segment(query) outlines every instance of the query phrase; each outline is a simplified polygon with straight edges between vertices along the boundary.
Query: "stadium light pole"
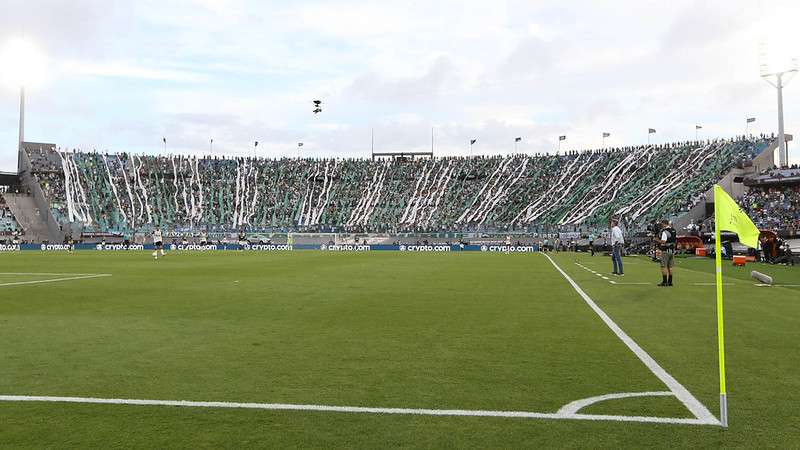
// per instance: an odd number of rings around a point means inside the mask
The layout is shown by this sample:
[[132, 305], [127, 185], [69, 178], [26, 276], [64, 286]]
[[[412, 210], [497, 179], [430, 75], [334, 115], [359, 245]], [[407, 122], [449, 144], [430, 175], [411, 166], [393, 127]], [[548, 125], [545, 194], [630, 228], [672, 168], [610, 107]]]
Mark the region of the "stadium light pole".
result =
[[776, 89], [777, 95], [778, 130], [779, 164], [781, 168], [788, 166], [788, 153], [786, 145], [784, 129], [783, 89], [798, 71], [798, 63], [797, 58], [788, 56], [783, 48], [779, 48], [785, 43], [781, 40], [775, 39], [772, 46], [768, 46], [766, 42], [762, 42], [760, 46], [760, 74], [762, 78]]
[[30, 42], [22, 38], [12, 38], [6, 42], [0, 50], [0, 64], [4, 65], [0, 75], [0, 81], [5, 85], [19, 90], [20, 105], [19, 114], [18, 151], [18, 172], [21, 168], [23, 147], [25, 141], [26, 89], [39, 84], [47, 72], [43, 58], [37, 47]]
[[25, 86], [20, 86], [20, 99], [19, 122], [19, 130], [18, 151], [23, 152], [24, 133], [25, 113]]
[[783, 95], [782, 94], [783, 89], [797, 71], [797, 68], [769, 74], [762, 74], [763, 79], [776, 88], [777, 94], [778, 131], [779, 157], [779, 166], [782, 168], [788, 166], [788, 154], [785, 140], [784, 127]]

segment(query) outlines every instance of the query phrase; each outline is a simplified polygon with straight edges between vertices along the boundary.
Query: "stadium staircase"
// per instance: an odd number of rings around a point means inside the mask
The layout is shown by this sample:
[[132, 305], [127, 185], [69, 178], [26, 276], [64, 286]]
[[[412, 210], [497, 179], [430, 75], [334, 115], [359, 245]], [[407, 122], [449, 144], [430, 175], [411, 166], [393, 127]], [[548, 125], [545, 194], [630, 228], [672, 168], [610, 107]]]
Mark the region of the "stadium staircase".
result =
[[[40, 210], [36, 206], [32, 196], [24, 194], [5, 193], [3, 196], [8, 207], [11, 211], [23, 231], [23, 238], [28, 241], [39, 242], [50, 239], [49, 231], [45, 220], [42, 219]], [[46, 214], [50, 212], [45, 211]]]
[[63, 240], [64, 234], [53, 215], [47, 200], [38, 181], [32, 174], [30, 157], [27, 150], [44, 146], [54, 148], [54, 144], [45, 144], [24, 142], [23, 146], [27, 149], [19, 154], [19, 175], [22, 186], [25, 190], [26, 194], [5, 194], [6, 201], [20, 226], [25, 230], [24, 239], [31, 242], [59, 242]]

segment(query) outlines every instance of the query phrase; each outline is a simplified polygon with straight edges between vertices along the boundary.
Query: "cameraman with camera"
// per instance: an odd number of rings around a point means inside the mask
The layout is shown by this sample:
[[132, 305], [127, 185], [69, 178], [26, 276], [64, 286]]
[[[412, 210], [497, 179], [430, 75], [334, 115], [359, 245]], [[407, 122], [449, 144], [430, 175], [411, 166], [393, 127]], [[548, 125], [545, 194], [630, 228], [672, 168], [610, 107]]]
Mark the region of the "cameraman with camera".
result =
[[674, 255], [677, 237], [675, 229], [670, 224], [667, 219], [661, 221], [660, 234], [656, 239], [658, 246], [661, 251], [660, 261], [662, 277], [662, 283], [658, 285], [662, 287], [669, 286], [673, 286], [673, 276], [672, 271], [674, 264]]
[[649, 254], [652, 262], [658, 262], [657, 253], [658, 243], [657, 245], [658, 236], [660, 233], [661, 228], [659, 223], [655, 219], [646, 226], [647, 236], [650, 241], [650, 247]]

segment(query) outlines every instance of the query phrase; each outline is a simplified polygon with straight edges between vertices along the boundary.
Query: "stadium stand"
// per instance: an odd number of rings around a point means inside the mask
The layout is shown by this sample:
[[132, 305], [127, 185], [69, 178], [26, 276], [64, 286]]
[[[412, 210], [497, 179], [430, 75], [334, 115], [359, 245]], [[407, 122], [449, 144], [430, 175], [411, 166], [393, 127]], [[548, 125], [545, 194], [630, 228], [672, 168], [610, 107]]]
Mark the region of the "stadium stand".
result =
[[11, 210], [6, 203], [3, 195], [0, 195], [0, 236], [11, 236], [16, 232], [20, 232], [21, 230]]
[[759, 228], [778, 232], [792, 238], [797, 237], [797, 231], [800, 227], [800, 169], [795, 168], [766, 171], [757, 176], [747, 180], [748, 190], [740, 200], [740, 204]]
[[611, 216], [622, 216], [629, 228], [641, 226], [655, 218], [680, 216], [703, 200], [703, 193], [733, 168], [747, 163], [773, 142], [770, 136], [574, 152], [558, 155], [520, 155], [481, 157], [448, 157], [412, 160], [219, 158], [172, 155], [151, 156], [58, 150], [53, 147], [26, 147], [32, 174], [38, 183], [59, 226], [81, 223], [85, 232], [125, 233], [148, 230], [155, 226], [173, 230], [246, 231], [385, 232], [417, 232], [483, 230], [540, 230], [547, 226], [569, 231], [604, 227]]

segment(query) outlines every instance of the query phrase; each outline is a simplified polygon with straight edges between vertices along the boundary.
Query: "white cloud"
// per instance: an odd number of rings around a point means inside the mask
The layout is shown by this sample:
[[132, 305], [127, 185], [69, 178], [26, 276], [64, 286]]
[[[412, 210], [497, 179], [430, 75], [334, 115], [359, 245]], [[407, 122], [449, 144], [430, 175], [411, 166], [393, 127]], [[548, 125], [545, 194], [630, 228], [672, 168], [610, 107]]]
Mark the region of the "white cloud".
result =
[[[87, 0], [72, 2], [7, 0], [6, 13], [0, 19], [0, 41], [23, 32], [42, 48], [50, 61], [53, 81], [43, 89], [29, 92], [28, 136], [32, 139], [116, 150], [157, 151], [161, 135], [168, 135], [171, 150], [204, 152], [213, 136], [217, 152], [250, 152], [257, 138], [261, 154], [295, 155], [297, 141], [304, 141], [304, 153], [318, 155], [365, 155], [373, 127], [380, 146], [395, 149], [424, 149], [430, 147], [430, 129], [435, 126], [437, 153], [466, 154], [468, 138], [479, 138], [476, 153], [508, 152], [516, 135], [524, 138], [520, 151], [552, 151], [558, 134], [568, 134], [567, 148], [598, 147], [602, 131], [612, 132], [611, 146], [644, 143], [648, 126], [658, 128], [657, 142], [694, 138], [694, 123], [703, 123], [703, 137], [725, 137], [743, 133], [745, 117], [758, 117], [750, 132], [771, 132], [776, 129], [774, 90], [758, 78], [758, 41], [767, 27], [758, 19], [764, 11], [797, 21], [800, 7], [784, 0], [764, 0], [761, 7], [746, 0], [647, 2], [544, 1], [412, 0], [395, 2], [323, 1], [187, 0], [122, 3]], [[16, 92], [0, 91], [0, 149], [16, 146]], [[800, 135], [800, 85], [790, 84], [785, 91], [786, 131]], [[325, 101], [323, 114], [314, 116], [309, 102], [316, 97]], [[0, 167], [8, 168], [15, 160], [7, 150], [0, 158]]]
[[60, 70], [64, 76], [78, 76], [124, 78], [163, 81], [194, 82], [202, 81], [208, 79], [203, 75], [186, 71], [142, 66], [126, 61], [92, 62], [66, 61], [61, 64]]

